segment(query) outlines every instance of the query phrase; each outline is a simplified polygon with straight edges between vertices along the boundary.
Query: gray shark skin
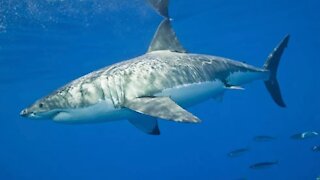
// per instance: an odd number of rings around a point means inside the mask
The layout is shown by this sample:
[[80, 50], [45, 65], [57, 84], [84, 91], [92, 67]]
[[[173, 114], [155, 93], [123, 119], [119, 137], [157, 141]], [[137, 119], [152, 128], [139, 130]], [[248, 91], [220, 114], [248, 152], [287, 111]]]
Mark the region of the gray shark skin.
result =
[[[268, 71], [261, 69], [239, 62], [233, 61], [223, 58], [211, 56], [192, 54], [179, 53], [167, 51], [158, 51], [146, 54], [128, 61], [121, 62], [91, 73], [73, 81], [65, 86], [59, 89], [50, 95], [38, 101], [39, 107], [45, 110], [52, 109], [67, 109], [84, 108], [99, 103], [100, 101], [107, 100], [111, 101], [115, 109], [124, 106], [125, 101], [138, 97], [153, 96], [162, 92], [167, 89], [194, 84], [217, 81], [223, 84], [227, 84], [240, 85], [245, 82], [234, 80], [229, 80], [233, 73], [256, 74], [253, 78], [260, 77], [263, 79], [268, 77]], [[38, 108], [34, 107], [27, 110], [31, 111]]]
[[[284, 105], [276, 79], [276, 72], [281, 55], [289, 40], [289, 35], [278, 45], [270, 55], [262, 68], [255, 67], [244, 63], [220, 57], [206, 55], [186, 53], [185, 49], [181, 46], [171, 26], [170, 20], [166, 17], [160, 25], [146, 54], [132, 59], [114, 64], [90, 73], [71, 82], [47, 96], [38, 100], [31, 106], [21, 111], [21, 116], [37, 119], [52, 119], [56, 122], [73, 123], [85, 123], [114, 121], [126, 119], [136, 127], [146, 133], [156, 135], [160, 134], [157, 121], [158, 118], [180, 122], [197, 123], [201, 120], [185, 109], [208, 99], [221, 97], [225, 91], [242, 89], [241, 85], [257, 80], [263, 80], [276, 103], [284, 108]], [[160, 2], [161, 8], [156, 9], [165, 10], [164, 15], [169, 14]]]

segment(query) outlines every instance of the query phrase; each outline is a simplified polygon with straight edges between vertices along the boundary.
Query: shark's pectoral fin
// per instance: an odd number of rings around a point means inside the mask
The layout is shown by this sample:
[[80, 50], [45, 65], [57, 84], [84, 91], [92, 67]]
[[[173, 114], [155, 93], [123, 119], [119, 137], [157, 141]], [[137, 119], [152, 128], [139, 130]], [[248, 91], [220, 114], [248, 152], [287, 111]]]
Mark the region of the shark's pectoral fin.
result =
[[181, 122], [196, 123], [200, 122], [199, 118], [198, 118], [178, 105], [168, 97], [141, 97], [139, 98], [135, 98], [127, 101], [124, 106], [134, 111], [147, 115], [154, 117], [159, 118], [176, 121], [177, 122]]
[[141, 115], [136, 118], [132, 119], [128, 119], [129, 122], [135, 126], [135, 127], [144, 132], [151, 135], [160, 135], [160, 131], [158, 125], [157, 119], [153, 117]]

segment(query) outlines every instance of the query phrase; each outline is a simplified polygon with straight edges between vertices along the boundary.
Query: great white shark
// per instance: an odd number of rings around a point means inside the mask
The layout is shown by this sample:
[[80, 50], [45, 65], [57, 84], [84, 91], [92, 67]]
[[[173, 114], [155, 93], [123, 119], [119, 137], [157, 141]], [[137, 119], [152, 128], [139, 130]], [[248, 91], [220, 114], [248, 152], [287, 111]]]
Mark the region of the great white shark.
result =
[[179, 42], [171, 25], [171, 21], [168, 15], [168, 0], [150, 0], [150, 2], [164, 18], [157, 30], [147, 52], [141, 56], [114, 64], [90, 73], [75, 80], [60, 88], [49, 95], [38, 100], [29, 107], [21, 111], [20, 116], [36, 119], [51, 119], [56, 122], [67, 123], [83, 123], [116, 121], [126, 119], [136, 127], [149, 134], [156, 135], [160, 134], [157, 118], [179, 122], [199, 123], [200, 119], [185, 109], [208, 99], [222, 97], [225, 91], [232, 90], [241, 90], [243, 85], [256, 80], [263, 80], [267, 89], [276, 103], [281, 107], [285, 107], [277, 80], [277, 70], [281, 56], [289, 41], [288, 34], [271, 53], [262, 67], [255, 67], [245, 63], [215, 56], [188, 53]]

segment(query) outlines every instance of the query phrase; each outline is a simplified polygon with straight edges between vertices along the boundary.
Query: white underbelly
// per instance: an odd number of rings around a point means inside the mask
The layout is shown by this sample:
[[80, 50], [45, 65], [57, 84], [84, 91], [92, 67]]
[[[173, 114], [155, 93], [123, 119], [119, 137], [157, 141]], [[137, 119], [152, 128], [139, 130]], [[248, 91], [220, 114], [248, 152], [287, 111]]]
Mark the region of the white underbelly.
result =
[[53, 119], [55, 122], [68, 123], [83, 123], [104, 122], [121, 120], [131, 116], [135, 113], [125, 108], [115, 108], [112, 102], [110, 101], [101, 101], [98, 103], [84, 108], [70, 109], [63, 110], [63, 111], [58, 113]]
[[206, 100], [220, 95], [224, 92], [225, 88], [224, 83], [223, 84], [220, 80], [216, 80], [214, 81], [197, 83], [187, 84], [179, 86], [172, 88], [165, 89], [160, 93], [155, 94], [155, 96], [167, 96], [171, 98], [177, 103], [182, 106], [185, 107], [191, 106], [197, 104]]
[[238, 86], [249, 83], [255, 80], [267, 80], [269, 77], [269, 73], [268, 71], [264, 72], [243, 72], [237, 71], [239, 72], [234, 72], [229, 75], [227, 79], [228, 84], [236, 86]]

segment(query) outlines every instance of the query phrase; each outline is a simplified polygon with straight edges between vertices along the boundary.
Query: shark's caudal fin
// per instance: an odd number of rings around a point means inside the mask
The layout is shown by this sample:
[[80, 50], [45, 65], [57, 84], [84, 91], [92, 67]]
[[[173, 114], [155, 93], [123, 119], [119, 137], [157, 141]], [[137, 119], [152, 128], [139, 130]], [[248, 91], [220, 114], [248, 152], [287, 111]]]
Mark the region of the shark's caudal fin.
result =
[[156, 9], [159, 14], [166, 18], [169, 18], [168, 8], [169, 0], [148, 0], [148, 1], [154, 9]]
[[282, 107], [286, 107], [286, 106], [281, 95], [281, 93], [279, 85], [277, 79], [277, 71], [280, 60], [285, 48], [286, 48], [290, 37], [288, 34], [279, 44], [273, 51], [269, 56], [264, 65], [263, 68], [269, 71], [270, 73], [269, 79], [264, 82], [266, 87], [274, 101], [280, 106]]

